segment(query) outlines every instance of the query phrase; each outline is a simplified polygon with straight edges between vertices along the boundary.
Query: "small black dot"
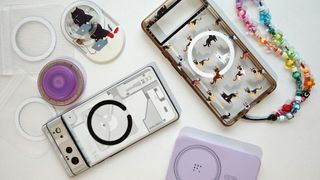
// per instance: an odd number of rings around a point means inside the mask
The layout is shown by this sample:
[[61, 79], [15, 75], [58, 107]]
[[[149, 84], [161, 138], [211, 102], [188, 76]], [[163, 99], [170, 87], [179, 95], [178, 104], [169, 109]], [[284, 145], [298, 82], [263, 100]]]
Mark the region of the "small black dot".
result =
[[61, 135], [60, 138], [63, 138], [63, 135]]
[[73, 150], [71, 147], [67, 147], [66, 150], [67, 153], [71, 153]]
[[75, 165], [77, 165], [79, 163], [79, 159], [77, 157], [73, 157], [71, 160], [71, 162]]

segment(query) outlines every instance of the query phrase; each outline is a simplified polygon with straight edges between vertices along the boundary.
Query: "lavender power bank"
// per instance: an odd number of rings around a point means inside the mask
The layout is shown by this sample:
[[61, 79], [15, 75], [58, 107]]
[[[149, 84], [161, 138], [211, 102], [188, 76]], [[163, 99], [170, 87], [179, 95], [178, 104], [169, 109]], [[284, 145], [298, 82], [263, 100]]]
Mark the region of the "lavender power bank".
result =
[[166, 180], [256, 180], [259, 172], [261, 161], [262, 153], [261, 149], [257, 146], [206, 132], [187, 127], [187, 128], [182, 129], [176, 141], [167, 175]]

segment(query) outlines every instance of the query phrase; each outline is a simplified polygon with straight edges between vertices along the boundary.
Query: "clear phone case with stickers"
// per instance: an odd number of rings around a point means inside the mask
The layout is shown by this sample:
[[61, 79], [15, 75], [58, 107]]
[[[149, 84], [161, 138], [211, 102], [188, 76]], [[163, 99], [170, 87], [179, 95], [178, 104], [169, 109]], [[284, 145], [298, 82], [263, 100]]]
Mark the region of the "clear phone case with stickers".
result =
[[168, 0], [142, 22], [142, 27], [146, 33], [157, 46], [178, 72], [189, 84], [225, 126], [233, 125], [240, 118], [248, 112], [250, 108], [259, 102], [276, 88], [276, 83], [271, 71], [256, 54], [252, 48], [248, 47], [242, 36], [232, 25], [228, 19], [224, 16], [222, 11], [215, 5], [213, 1], [199, 0]]

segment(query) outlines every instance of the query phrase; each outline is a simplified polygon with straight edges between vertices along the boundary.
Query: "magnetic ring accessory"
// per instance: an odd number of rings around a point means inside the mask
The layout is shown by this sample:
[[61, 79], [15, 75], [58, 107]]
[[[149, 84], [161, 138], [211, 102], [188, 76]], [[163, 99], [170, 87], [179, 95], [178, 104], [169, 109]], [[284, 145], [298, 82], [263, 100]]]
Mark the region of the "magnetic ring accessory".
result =
[[[15, 113], [15, 123], [18, 130], [26, 139], [33, 141], [41, 141], [45, 139], [45, 135], [43, 134], [39, 136], [32, 135], [32, 133], [28, 132], [21, 121], [22, 115], [23, 110], [28, 106], [29, 106], [34, 103], [40, 104], [48, 108], [49, 111], [51, 112], [52, 116], [48, 117], [48, 119], [47, 120], [55, 116], [56, 116], [56, 112], [53, 106], [52, 106], [42, 99], [40, 98], [30, 98], [28, 99], [27, 99], [18, 106]], [[41, 129], [42, 124], [38, 124], [40, 129]], [[32, 121], [32, 119], [29, 120]]]
[[[19, 56], [23, 59], [25, 60], [34, 62], [35, 61], [40, 61], [46, 59], [53, 51], [56, 45], [57, 38], [56, 35], [55, 31], [53, 27], [50, 23], [50, 22], [43, 18], [39, 17], [27, 17], [23, 19], [14, 27], [11, 40], [12, 42], [13, 49], [17, 54]], [[17, 33], [25, 24], [33, 22], [39, 23], [43, 25], [49, 30], [51, 38], [51, 43], [49, 47], [43, 54], [36, 56], [32, 56], [27, 54], [20, 49], [17, 44]]]
[[220, 38], [225, 41], [225, 42], [229, 48], [230, 53], [230, 57], [228, 62], [226, 66], [220, 71], [220, 75], [222, 75], [226, 73], [232, 66], [234, 60], [235, 54], [235, 50], [231, 40], [225, 35], [223, 33], [215, 31], [207, 31], [199, 34], [193, 39], [188, 49], [187, 58], [188, 56], [188, 62], [193, 71], [199, 75], [206, 78], [212, 78], [216, 75], [213, 73], [207, 73], [202, 71], [197, 68], [193, 61], [193, 57], [192, 53], [195, 46], [197, 42], [201, 39], [205, 37], [212, 36], [212, 35]]
[[38, 88], [41, 95], [46, 101], [53, 105], [58, 106], [63, 106], [68, 105], [76, 101], [80, 97], [84, 90], [85, 86], [85, 78], [81, 68], [75, 64], [75, 60], [68, 58], [59, 58], [52, 61], [45, 65], [41, 71], [38, 77]]
[[104, 100], [106, 101], [102, 101], [97, 104], [90, 110], [87, 120], [87, 124], [89, 132], [94, 139], [98, 142], [105, 145], [116, 145], [122, 142], [129, 136], [132, 129], [132, 124], [133, 124], [131, 115], [129, 113], [127, 116], [127, 128], [124, 134], [119, 138], [115, 140], [108, 141], [101, 138], [97, 135], [95, 133], [92, 127], [92, 118], [96, 110], [105, 105], [113, 105], [118, 107], [124, 111], [125, 113], [127, 109], [126, 106], [121, 103], [117, 101], [111, 100]]
[[[174, 173], [177, 180], [192, 179], [204, 179], [219, 180], [221, 175], [221, 162], [219, 158], [215, 152], [211, 149], [205, 146], [201, 145], [192, 145], [187, 147], [180, 151], [176, 158], [174, 162]], [[196, 173], [196, 178], [191, 178], [195, 175]]]

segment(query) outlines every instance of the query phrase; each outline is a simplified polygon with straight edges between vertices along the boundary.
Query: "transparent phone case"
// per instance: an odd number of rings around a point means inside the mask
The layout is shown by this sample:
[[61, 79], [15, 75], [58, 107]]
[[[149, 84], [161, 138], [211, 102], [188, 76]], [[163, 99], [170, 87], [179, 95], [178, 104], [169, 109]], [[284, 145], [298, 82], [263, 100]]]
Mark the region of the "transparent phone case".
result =
[[225, 126], [233, 125], [240, 118], [248, 112], [250, 108], [259, 102], [276, 88], [276, 83], [270, 69], [263, 65], [261, 58], [257, 58], [253, 49], [248, 47], [241, 36], [235, 28], [231, 28], [232, 24], [229, 21], [215, 5], [212, 1], [200, 0], [168, 0], [142, 22], [142, 27], [146, 33], [161, 51], [179, 73], [189, 84]]

